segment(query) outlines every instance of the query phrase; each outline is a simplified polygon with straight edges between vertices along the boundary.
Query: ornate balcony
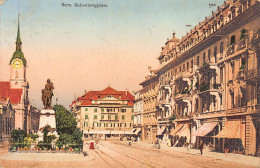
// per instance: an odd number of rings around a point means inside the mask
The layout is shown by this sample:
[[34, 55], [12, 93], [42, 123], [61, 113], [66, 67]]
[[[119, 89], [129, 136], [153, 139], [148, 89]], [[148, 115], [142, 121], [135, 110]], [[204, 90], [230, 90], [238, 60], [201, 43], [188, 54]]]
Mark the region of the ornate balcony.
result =
[[214, 92], [219, 92], [219, 91], [221, 88], [221, 84], [219, 84], [215, 83], [211, 85], [209, 84], [205, 84], [203, 83], [199, 85], [197, 90], [198, 94], [208, 93], [212, 94], [211, 93], [213, 94], [213, 92], [216, 93]]
[[246, 48], [246, 41], [244, 37], [243, 39], [241, 39], [238, 43], [236, 52], [237, 51], [241, 50], [245, 48]]
[[190, 93], [190, 91], [186, 89], [185, 89], [180, 93], [175, 95], [174, 98], [175, 102], [177, 100], [189, 99]]
[[227, 56], [234, 54], [235, 50], [235, 44], [231, 44], [227, 49]]
[[245, 77], [244, 68], [240, 68], [240, 69], [237, 75], [236, 79], [239, 80], [243, 80]]

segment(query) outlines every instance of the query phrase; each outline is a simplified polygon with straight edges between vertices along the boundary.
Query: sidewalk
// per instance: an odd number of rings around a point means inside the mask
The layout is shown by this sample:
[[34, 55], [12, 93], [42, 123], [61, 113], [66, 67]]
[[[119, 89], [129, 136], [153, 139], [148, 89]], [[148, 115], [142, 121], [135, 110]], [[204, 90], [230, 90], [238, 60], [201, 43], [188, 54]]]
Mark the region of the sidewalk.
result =
[[[204, 150], [203, 152], [204, 152], [202, 156], [210, 157], [211, 158], [218, 159], [222, 160], [236, 163], [260, 168], [260, 157], [249, 156], [238, 154], [228, 153], [224, 154], [226, 153], [213, 152]], [[183, 147], [169, 147], [165, 144], [161, 143], [160, 145], [160, 149], [156, 149], [156, 150], [160, 150], [170, 152], [168, 153], [175, 152], [180, 152], [195, 155], [201, 156], [200, 153], [199, 149], [190, 149]], [[153, 144], [150, 144], [142, 142], [136, 142], [132, 144], [135, 146], [136, 146], [148, 148], [153, 148]]]

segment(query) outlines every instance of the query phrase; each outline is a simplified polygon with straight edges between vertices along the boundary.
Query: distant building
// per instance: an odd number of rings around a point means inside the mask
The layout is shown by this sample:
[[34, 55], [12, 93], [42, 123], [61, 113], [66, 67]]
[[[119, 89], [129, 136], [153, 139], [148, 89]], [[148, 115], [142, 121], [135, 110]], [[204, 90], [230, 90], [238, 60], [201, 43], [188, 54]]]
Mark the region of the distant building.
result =
[[86, 93], [82, 96], [77, 98], [77, 100], [72, 102], [71, 109], [74, 115], [77, 120], [77, 126], [82, 130], [85, 137], [92, 135], [105, 135], [109, 136], [112, 135], [117, 136], [121, 134], [132, 134], [133, 132], [134, 111], [133, 106], [134, 96], [128, 91], [118, 91], [110, 87], [108, 87], [101, 91], [90, 91]]
[[151, 71], [151, 73], [148, 77], [147, 75], [146, 79], [142, 82], [139, 84], [142, 85], [143, 89], [142, 90], [143, 106], [143, 110], [142, 135], [142, 140], [147, 142], [154, 143], [155, 143], [156, 139], [157, 129], [157, 123], [158, 125], [156, 113], [157, 113], [156, 105], [158, 92], [158, 78], [155, 74], [156, 71]]
[[139, 136], [137, 137], [140, 137], [141, 129], [142, 129], [143, 119], [143, 99], [142, 90], [135, 92], [134, 110], [134, 128], [136, 129], [135, 134]]
[[27, 122], [29, 118], [30, 120], [30, 115], [28, 109], [29, 104], [28, 93], [29, 85], [26, 79], [26, 70], [27, 64], [26, 60], [22, 51], [22, 42], [20, 37], [20, 33], [19, 22], [18, 23], [18, 29], [16, 43], [16, 49], [12, 56], [10, 60], [10, 81], [4, 82], [0, 82], [0, 99], [4, 99], [9, 100], [12, 106], [13, 110], [15, 110], [15, 121], [14, 128], [16, 129], [20, 129], [27, 130], [28, 133], [30, 129], [30, 124]]

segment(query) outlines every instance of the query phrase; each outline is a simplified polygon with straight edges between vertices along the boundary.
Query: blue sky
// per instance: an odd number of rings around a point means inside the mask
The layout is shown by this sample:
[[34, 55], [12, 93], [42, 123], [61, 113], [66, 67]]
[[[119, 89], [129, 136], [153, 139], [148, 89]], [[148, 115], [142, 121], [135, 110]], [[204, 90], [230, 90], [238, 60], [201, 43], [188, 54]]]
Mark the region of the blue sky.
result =
[[[27, 74], [27, 78], [30, 84], [30, 89], [29, 93], [31, 103], [41, 109], [41, 89], [43, 88], [47, 78], [51, 78], [54, 83], [55, 88], [54, 92], [59, 101], [67, 107], [75, 97], [84, 93], [84, 90], [99, 90], [103, 89], [109, 85], [114, 88], [120, 90], [125, 90], [136, 91], [141, 88], [139, 84], [148, 73], [147, 67], [151, 65], [155, 70], [159, 66], [157, 58], [167, 38], [171, 38], [174, 30], [179, 39], [189, 30], [185, 25], [189, 24], [193, 27], [203, 20], [206, 16], [210, 16], [212, 11], [216, 10], [218, 5], [222, 5], [224, 1], [210, 0], [131, 0], [127, 1], [117, 0], [48, 0], [41, 1], [35, 0], [7, 0], [4, 5], [0, 5], [0, 81], [9, 81], [9, 67], [8, 63], [15, 48], [15, 41], [17, 29], [17, 18], [20, 8], [20, 18], [21, 36], [23, 43], [23, 51], [28, 62]], [[62, 7], [61, 3], [69, 3], [73, 5], [76, 3], [104, 3], [108, 4], [108, 8]], [[209, 8], [209, 4], [216, 4], [216, 6]]]

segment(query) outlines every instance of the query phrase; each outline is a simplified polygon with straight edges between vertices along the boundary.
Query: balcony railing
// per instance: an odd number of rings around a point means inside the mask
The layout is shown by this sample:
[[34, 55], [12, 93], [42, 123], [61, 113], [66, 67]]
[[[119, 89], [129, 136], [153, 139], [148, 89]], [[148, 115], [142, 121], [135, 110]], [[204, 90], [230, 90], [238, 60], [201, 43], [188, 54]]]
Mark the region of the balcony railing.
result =
[[235, 50], [235, 44], [234, 43], [230, 45], [227, 49], [227, 54], [228, 56], [234, 54]]
[[246, 41], [244, 37], [243, 39], [241, 39], [238, 43], [237, 47], [237, 51], [241, 50], [245, 48], [246, 48]]
[[203, 92], [210, 91], [215, 91], [221, 88], [221, 84], [219, 84], [215, 83], [211, 85], [209, 84], [205, 84], [203, 83], [199, 85], [197, 83], [197, 87], [195, 88], [197, 88], [197, 92], [201, 92], [199, 93]]
[[245, 107], [236, 107], [238, 108], [229, 109], [225, 112], [228, 114], [237, 113], [241, 113], [246, 112], [247, 108]]

